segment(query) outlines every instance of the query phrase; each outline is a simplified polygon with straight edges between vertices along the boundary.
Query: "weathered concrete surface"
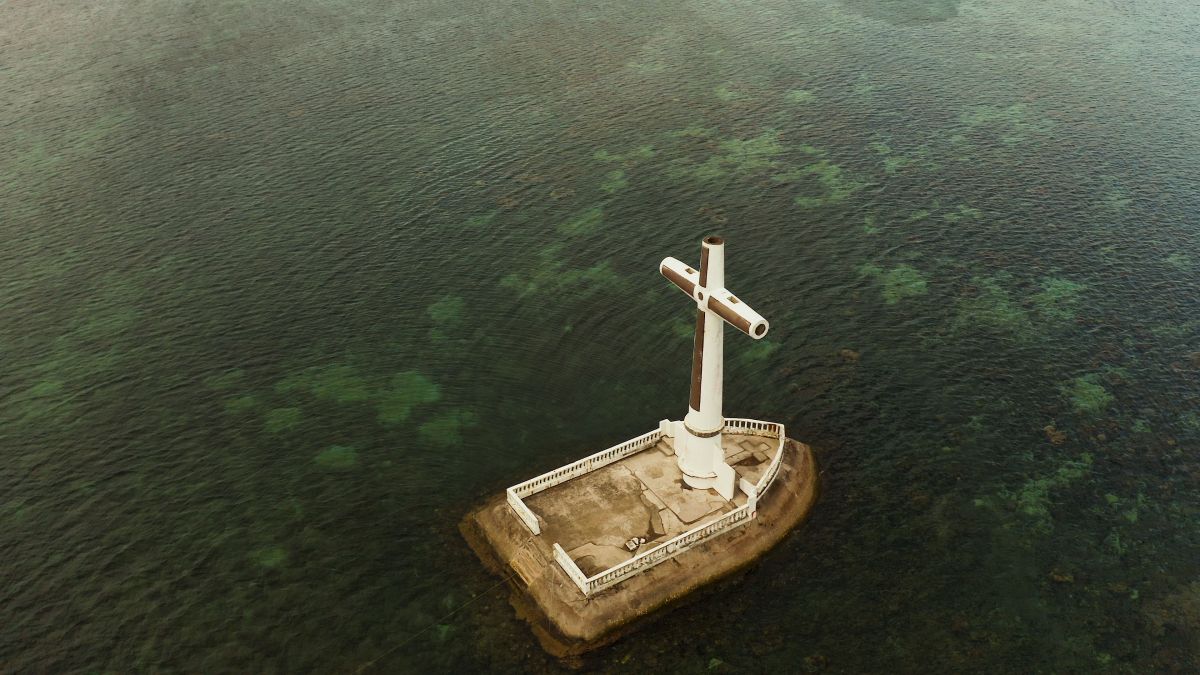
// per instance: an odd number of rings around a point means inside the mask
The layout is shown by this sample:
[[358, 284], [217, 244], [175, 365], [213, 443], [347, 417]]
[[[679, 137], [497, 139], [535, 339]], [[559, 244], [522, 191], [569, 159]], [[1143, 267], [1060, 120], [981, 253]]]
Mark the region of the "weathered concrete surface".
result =
[[[524, 501], [539, 520], [543, 533], [550, 543], [558, 542], [586, 575], [595, 575], [706, 522], [714, 520], [745, 503], [747, 498], [740, 491], [731, 502], [712, 489], [694, 489], [686, 485], [668, 439], [662, 439], [654, 446], [596, 471], [528, 497]], [[774, 456], [777, 444], [759, 436], [725, 433], [722, 440], [727, 460], [733, 466], [737, 475], [756, 483]], [[635, 538], [645, 541], [632, 550], [625, 544]]]
[[[561, 499], [533, 507], [537, 495], [526, 500], [546, 525], [541, 536], [534, 536], [510, 510], [502, 493], [465, 517], [460, 527], [471, 547], [494, 572], [510, 578], [512, 604], [529, 623], [547, 652], [569, 658], [612, 641], [634, 626], [639, 619], [752, 562], [775, 545], [806, 516], [817, 498], [817, 470], [813, 453], [808, 446], [788, 438], [779, 474], [765, 496], [758, 501], [757, 518], [587, 598], [553, 560], [551, 545], [558, 540], [588, 576], [633, 556], [621, 546], [627, 538], [629, 523], [648, 518], [647, 530], [654, 533], [654, 513], [676, 513], [664, 499], [657, 503], [647, 495], [646, 484], [624, 461], [570, 482], [577, 483], [594, 476], [592, 484], [577, 486], [580, 502], [592, 510], [572, 514], [587, 524], [576, 526], [566, 522], [567, 511], [553, 511], [566, 503]], [[735, 441], [746, 467], [763, 468], [764, 450], [752, 442], [745, 447]], [[669, 527], [674, 533], [654, 536], [660, 541], [695, 526], [680, 522]], [[616, 503], [622, 518], [605, 518], [605, 511]], [[651, 449], [634, 456], [659, 455], [672, 461], [662, 450]], [[623, 486], [635, 495], [609, 493], [616, 486]], [[725, 501], [723, 507], [713, 510], [723, 512], [734, 507]]]

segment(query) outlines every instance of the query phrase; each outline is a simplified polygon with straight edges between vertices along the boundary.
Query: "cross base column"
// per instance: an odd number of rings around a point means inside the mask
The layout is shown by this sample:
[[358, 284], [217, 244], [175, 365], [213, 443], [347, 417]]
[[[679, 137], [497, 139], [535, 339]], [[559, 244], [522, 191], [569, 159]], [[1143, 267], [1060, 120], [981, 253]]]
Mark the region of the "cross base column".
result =
[[673, 443], [678, 465], [683, 475], [684, 483], [695, 489], [713, 489], [725, 499], [732, 502], [736, 489], [736, 473], [724, 460], [724, 452], [722, 440], [723, 434], [719, 432], [712, 434], [696, 434], [683, 422], [673, 422]]

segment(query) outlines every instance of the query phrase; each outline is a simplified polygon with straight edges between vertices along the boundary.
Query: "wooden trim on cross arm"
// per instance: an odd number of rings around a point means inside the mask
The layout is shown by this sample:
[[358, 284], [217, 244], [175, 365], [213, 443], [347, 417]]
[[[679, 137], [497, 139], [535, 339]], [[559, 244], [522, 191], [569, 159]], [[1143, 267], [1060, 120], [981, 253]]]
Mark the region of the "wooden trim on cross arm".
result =
[[681, 275], [671, 268], [663, 266], [660, 271], [665, 277], [690, 296], [693, 296], [696, 285], [692, 281]]
[[722, 301], [715, 295], [710, 295], [706, 304], [708, 309], [714, 312], [727, 322], [748, 335], [751, 331], [751, 322], [736, 312]]

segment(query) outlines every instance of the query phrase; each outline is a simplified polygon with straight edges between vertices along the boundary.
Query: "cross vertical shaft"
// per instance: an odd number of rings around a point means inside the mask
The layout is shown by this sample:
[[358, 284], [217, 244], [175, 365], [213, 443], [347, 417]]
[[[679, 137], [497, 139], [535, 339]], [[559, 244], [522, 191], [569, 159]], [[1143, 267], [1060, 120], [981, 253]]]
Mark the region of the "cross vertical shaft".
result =
[[722, 408], [723, 384], [723, 330], [727, 322], [755, 339], [763, 338], [768, 328], [767, 321], [725, 288], [724, 261], [724, 241], [719, 237], [706, 237], [702, 243], [702, 258], [699, 272], [673, 258], [665, 258], [660, 265], [660, 272], [693, 299], [697, 305], [689, 409], [682, 422], [663, 422], [670, 428], [679, 467], [687, 484], [698, 489], [713, 488], [727, 499], [733, 499], [735, 474], [725, 461], [722, 440], [724, 421]]
[[[698, 306], [694, 343], [690, 404], [685, 423], [693, 433], [704, 435], [720, 431], [723, 426], [722, 406], [723, 382], [723, 345], [724, 321], [706, 308], [706, 300]], [[703, 241], [700, 271], [700, 285], [705, 293], [710, 289], [724, 287], [724, 242], [716, 237], [708, 237]]]

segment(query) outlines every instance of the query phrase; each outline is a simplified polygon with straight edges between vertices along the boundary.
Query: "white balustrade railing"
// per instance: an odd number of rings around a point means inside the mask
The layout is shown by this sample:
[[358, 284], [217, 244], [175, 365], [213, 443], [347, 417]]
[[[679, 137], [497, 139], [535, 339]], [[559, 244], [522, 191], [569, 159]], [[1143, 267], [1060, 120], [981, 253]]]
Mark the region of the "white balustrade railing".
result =
[[590, 595], [589, 590], [588, 579], [560, 545], [557, 542], [553, 544], [553, 551], [554, 557], [560, 566], [585, 595]]
[[587, 588], [584, 593], [590, 595], [622, 581], [629, 576], [648, 569], [689, 549], [720, 533], [751, 520], [749, 505], [744, 505], [725, 514], [716, 520], [702, 524], [682, 534], [601, 573], [587, 579]]
[[523, 498], [603, 467], [627, 456], [631, 455], [656, 443], [662, 435], [661, 430], [655, 430], [572, 463], [508, 488], [519, 497]]
[[516, 494], [512, 488], [506, 489], [506, 498], [509, 505], [526, 526], [536, 535], [541, 535], [540, 525], [536, 517], [531, 511]]
[[[756, 505], [778, 474], [782, 459], [786, 436], [783, 424], [740, 418], [727, 418], [722, 433], [751, 435], [777, 439], [775, 455], [757, 484], [746, 483], [742, 490], [748, 494], [748, 502], [714, 520], [697, 526], [622, 563], [591, 577], [586, 576], [557, 542], [553, 544], [554, 559], [586, 597], [622, 581], [631, 575], [650, 568], [723, 532], [746, 523], [756, 516]], [[507, 501], [516, 514], [535, 535], [540, 534], [540, 526], [535, 516], [521, 499], [605, 466], [653, 445], [663, 436], [661, 430], [654, 430], [636, 438], [507, 489]]]

